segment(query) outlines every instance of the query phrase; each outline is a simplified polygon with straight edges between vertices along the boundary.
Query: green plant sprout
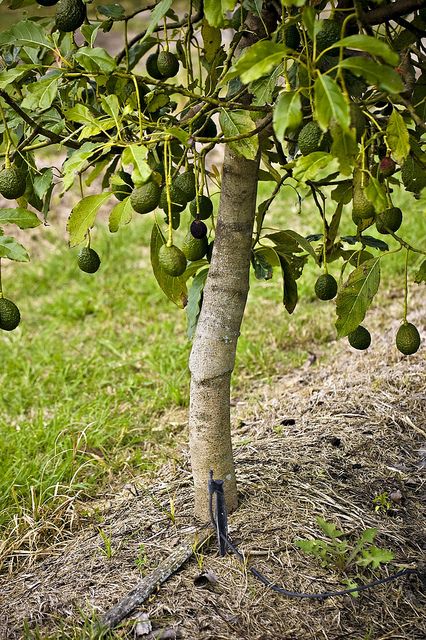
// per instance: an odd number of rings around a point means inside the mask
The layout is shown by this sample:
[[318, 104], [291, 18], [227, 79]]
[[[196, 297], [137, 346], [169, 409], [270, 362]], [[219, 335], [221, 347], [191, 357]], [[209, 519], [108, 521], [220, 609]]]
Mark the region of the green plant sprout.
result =
[[[377, 528], [368, 528], [361, 532], [357, 539], [352, 540], [342, 531], [337, 528], [335, 524], [318, 517], [316, 521], [319, 527], [328, 540], [320, 538], [296, 540], [294, 544], [304, 552], [317, 558], [320, 562], [322, 567], [332, 567], [340, 574], [344, 574], [348, 572], [355, 572], [355, 578], [366, 569], [374, 570], [391, 561], [395, 557], [390, 550], [380, 548], [373, 544], [377, 534]], [[345, 575], [341, 581], [349, 588], [357, 586], [357, 582], [351, 577]]]

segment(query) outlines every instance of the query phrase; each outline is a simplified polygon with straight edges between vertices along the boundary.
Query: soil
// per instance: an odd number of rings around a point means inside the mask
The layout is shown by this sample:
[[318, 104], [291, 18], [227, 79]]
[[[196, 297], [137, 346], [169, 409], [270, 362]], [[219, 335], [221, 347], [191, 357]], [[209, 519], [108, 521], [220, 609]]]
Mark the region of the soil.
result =
[[[416, 355], [405, 359], [392, 346], [398, 323], [383, 322], [383, 311], [376, 310], [369, 324], [377, 338], [368, 352], [355, 352], [343, 341], [329, 346], [326, 353], [317, 353], [305, 366], [265, 387], [254, 388], [250, 397], [237, 400], [233, 409], [235, 453], [241, 501], [239, 510], [229, 517], [229, 533], [246, 558], [244, 566], [232, 556], [220, 557], [214, 544], [188, 562], [118, 628], [116, 637], [131, 638], [177, 637], [194, 640], [280, 639], [287, 640], [330, 639], [422, 639], [426, 638], [425, 586], [418, 575], [410, 575], [359, 594], [357, 598], [346, 596], [319, 601], [286, 598], [265, 587], [248, 572], [247, 566], [252, 564], [273, 581], [292, 591], [317, 592], [341, 588], [345, 577], [364, 583], [407, 567], [421, 566], [426, 546], [424, 476], [426, 465], [426, 381], [423, 346]], [[28, 626], [25, 638], [87, 638], [77, 627], [84, 619], [103, 614], [147, 575], [193, 530], [191, 477], [187, 450], [183, 450], [164, 467], [149, 487], [141, 477], [98, 502], [86, 506], [86, 515], [74, 537], [47, 552], [45, 558], [0, 578], [0, 637], [11, 640], [23, 637], [24, 620]], [[352, 540], [368, 527], [377, 528], [376, 546], [392, 550], [395, 559], [373, 571], [351, 567], [343, 576], [333, 565], [325, 566], [293, 545], [297, 538], [324, 538], [315, 520], [320, 517], [336, 524]], [[410, 318], [425, 335], [425, 305], [418, 287], [410, 307], [416, 310]], [[376, 510], [373, 499], [387, 494], [387, 505]]]

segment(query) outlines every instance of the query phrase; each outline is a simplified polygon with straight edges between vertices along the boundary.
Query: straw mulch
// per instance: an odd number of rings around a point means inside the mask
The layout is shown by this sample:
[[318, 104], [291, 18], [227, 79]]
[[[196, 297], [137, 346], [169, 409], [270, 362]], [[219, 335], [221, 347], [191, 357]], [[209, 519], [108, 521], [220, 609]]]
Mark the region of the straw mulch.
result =
[[[341, 588], [342, 578], [334, 567], [325, 567], [293, 546], [295, 539], [322, 536], [315, 521], [320, 515], [354, 537], [367, 527], [377, 527], [377, 545], [391, 549], [395, 560], [373, 573], [377, 578], [421, 562], [426, 544], [424, 525], [424, 471], [426, 467], [426, 380], [423, 348], [412, 358], [401, 358], [390, 344], [397, 326], [392, 325], [367, 353], [356, 353], [342, 343], [333, 346], [335, 356], [324, 365], [321, 358], [268, 387], [255, 390], [251, 398], [235, 403], [234, 427], [241, 506], [230, 518], [230, 533], [249, 561], [270, 578], [290, 590], [312, 592]], [[18, 573], [0, 578], [0, 637], [10, 640], [23, 637], [23, 623], [42, 632], [27, 631], [26, 638], [90, 638], [77, 628], [80, 621], [102, 613], [134, 587], [142, 575], [149, 574], [190, 531], [192, 494], [188, 460], [185, 451], [179, 462], [171, 461], [150, 487], [137, 482], [95, 506], [93, 520], [57, 553]], [[127, 619], [113, 637], [155, 638], [165, 628], [166, 636], [195, 640], [277, 639], [292, 640], [422, 639], [426, 638], [425, 590], [418, 576], [409, 576], [361, 594], [358, 598], [342, 597], [319, 602], [284, 598], [262, 586], [232, 555], [220, 559], [213, 545], [172, 577], [139, 609], [149, 617], [148, 627]], [[389, 508], [375, 512], [373, 498], [384, 493], [392, 497]], [[358, 579], [367, 582], [373, 575], [365, 569]], [[113, 556], [107, 557], [105, 536], [110, 542]], [[201, 571], [208, 572], [210, 580], [196, 580]], [[423, 332], [422, 321], [420, 304], [416, 319]], [[174, 523], [169, 510], [175, 509]]]

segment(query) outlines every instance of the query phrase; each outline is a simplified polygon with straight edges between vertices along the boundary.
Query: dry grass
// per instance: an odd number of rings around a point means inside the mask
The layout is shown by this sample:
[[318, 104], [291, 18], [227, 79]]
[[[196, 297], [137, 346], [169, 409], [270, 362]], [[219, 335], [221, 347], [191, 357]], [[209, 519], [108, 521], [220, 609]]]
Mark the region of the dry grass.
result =
[[[294, 538], [320, 536], [315, 520], [318, 515], [339, 525], [346, 532], [358, 533], [368, 526], [378, 528], [378, 544], [391, 549], [395, 555], [392, 565], [380, 571], [380, 575], [421, 561], [426, 541], [424, 530], [424, 482], [426, 427], [426, 380], [423, 349], [413, 358], [401, 358], [388, 344], [396, 329], [391, 326], [369, 353], [358, 354], [342, 343], [331, 346], [333, 358], [321, 354], [314, 366], [307, 365], [269, 387], [255, 389], [251, 398], [238, 401], [234, 409], [234, 434], [241, 501], [240, 510], [229, 519], [232, 537], [257, 568], [289, 590], [320, 591], [341, 586], [340, 577], [332, 568], [324, 568], [293, 546]], [[91, 520], [75, 537], [33, 567], [1, 578], [0, 638], [87, 638], [77, 621], [104, 612], [168, 554], [185, 535], [191, 522], [191, 478], [186, 452], [181, 459], [169, 461], [152, 485], [145, 486], [142, 479], [124, 487], [119, 495], [106, 496], [102, 502], [91, 504]], [[281, 638], [286, 640], [325, 639], [424, 639], [426, 630], [422, 609], [426, 601], [418, 577], [411, 576], [364, 593], [357, 599], [346, 597], [319, 602], [288, 599], [268, 591], [231, 557], [221, 558], [213, 550], [193, 561], [163, 586], [143, 607], [155, 629], [172, 628], [183, 638], [204, 640]], [[403, 500], [386, 513], [374, 511], [373, 497], [399, 489]], [[205, 589], [193, 585], [201, 566], [215, 575], [216, 582]], [[114, 637], [133, 637], [133, 623], [127, 620]], [[424, 309], [420, 303], [413, 319], [421, 327], [424, 322]], [[25, 618], [31, 630], [37, 627], [42, 631], [22, 631]], [[381, 317], [375, 316], [376, 328], [380, 327]], [[367, 581], [371, 575], [364, 573], [360, 580]]]

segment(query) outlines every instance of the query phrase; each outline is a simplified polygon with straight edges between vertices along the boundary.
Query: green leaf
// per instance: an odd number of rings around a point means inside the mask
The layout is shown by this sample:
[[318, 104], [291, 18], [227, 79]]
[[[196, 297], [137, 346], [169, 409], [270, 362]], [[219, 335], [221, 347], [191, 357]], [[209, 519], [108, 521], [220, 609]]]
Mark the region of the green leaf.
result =
[[203, 48], [205, 56], [205, 60], [210, 64], [214, 61], [217, 53], [221, 47], [221, 31], [219, 28], [213, 27], [204, 20], [202, 25], [201, 32], [203, 40]]
[[130, 203], [130, 197], [126, 197], [126, 198], [117, 204], [113, 207], [110, 213], [109, 220], [109, 229], [111, 233], [117, 232], [120, 227], [127, 224], [131, 221], [133, 214], [133, 209]]
[[45, 110], [50, 108], [57, 95], [58, 91], [59, 81], [62, 75], [61, 72], [53, 72], [46, 77], [26, 86], [27, 94], [21, 104], [21, 108], [32, 110]]
[[421, 265], [414, 278], [414, 282], [418, 284], [421, 284], [422, 282], [426, 282], [426, 260], [424, 260]]
[[116, 122], [111, 118], [100, 118], [93, 115], [89, 108], [81, 104], [79, 104], [65, 111], [65, 115], [66, 119], [86, 125], [85, 129], [85, 136], [94, 135], [114, 126]]
[[369, 566], [373, 569], [379, 568], [381, 564], [385, 564], [393, 560], [394, 554], [390, 550], [386, 549], [380, 549], [374, 545], [367, 549], [362, 551], [362, 558], [356, 561], [356, 564], [363, 567], [367, 567]]
[[334, 79], [326, 75], [320, 75], [316, 80], [314, 86], [314, 102], [315, 118], [321, 128], [325, 131], [329, 128], [330, 123], [334, 122], [339, 124], [343, 131], [348, 132], [350, 125], [350, 117], [349, 106], [344, 97], [342, 92]]
[[120, 129], [120, 107], [118, 97], [114, 94], [109, 94], [101, 97], [101, 102], [104, 112], [108, 115], [113, 118], [116, 127], [118, 132]]
[[236, 0], [204, 0], [204, 14], [209, 24], [213, 27], [219, 27], [223, 26], [225, 17], [227, 12], [233, 10], [236, 4]]
[[[346, 578], [342, 580], [342, 584], [344, 585], [346, 589], [351, 589], [356, 588], [358, 587], [358, 583], [352, 579], [348, 578]], [[355, 591], [349, 594], [349, 595], [354, 598], [359, 598], [359, 592]]]
[[387, 243], [380, 239], [370, 236], [363, 235], [362, 238], [363, 244], [370, 247], [378, 249], [382, 251], [388, 251], [389, 247]]
[[354, 75], [364, 77], [367, 82], [380, 88], [390, 93], [398, 93], [404, 90], [404, 85], [398, 73], [392, 68], [374, 62], [363, 57], [359, 57], [355, 56], [341, 61], [340, 66], [351, 71]]
[[226, 77], [226, 81], [236, 77], [240, 77], [241, 81], [246, 84], [270, 73], [272, 69], [282, 61], [286, 53], [291, 51], [285, 45], [273, 42], [270, 40], [262, 40], [245, 49], [240, 57], [228, 73]]
[[152, 12], [148, 26], [145, 32], [144, 37], [139, 41], [142, 42], [149, 37], [160, 22], [167, 13], [172, 6], [173, 0], [160, 0]]
[[53, 172], [51, 168], [43, 168], [39, 174], [35, 175], [33, 183], [33, 188], [35, 193], [38, 198], [42, 199], [49, 189], [53, 184]]
[[303, 8], [302, 13], [302, 17], [303, 23], [306, 29], [311, 40], [314, 41], [317, 33], [321, 30], [323, 21], [317, 19], [317, 14], [313, 6], [308, 6]]
[[282, 253], [284, 252], [290, 254], [306, 251], [308, 253], [312, 256], [318, 265], [318, 257], [309, 241], [295, 231], [291, 230], [283, 230], [275, 233], [265, 235], [265, 237], [271, 240], [276, 246], [278, 251]]
[[352, 272], [347, 280], [341, 288], [337, 296], [336, 303], [336, 310], [338, 318], [336, 322], [336, 326], [338, 337], [342, 337], [346, 336], [357, 328], [361, 324], [370, 305], [378, 289], [380, 281], [380, 258], [374, 258], [366, 261]]
[[367, 187], [365, 187], [364, 192], [368, 199], [373, 205], [377, 213], [386, 209], [388, 205], [386, 195], [386, 190], [384, 185], [376, 178], [370, 177]]
[[103, 22], [97, 22], [99, 23], [84, 24], [80, 27], [80, 31], [87, 43], [91, 46], [92, 48], [94, 44], [99, 30], [102, 26]]
[[280, 64], [274, 69], [270, 75], [257, 79], [249, 84], [249, 93], [254, 96], [252, 102], [253, 106], [269, 104], [273, 102], [273, 96], [275, 91], [278, 87], [278, 80], [283, 71], [283, 64]]
[[102, 144], [98, 144], [87, 142], [86, 141], [79, 150], [75, 151], [64, 163], [62, 169], [63, 176], [62, 183], [62, 190], [65, 191], [71, 187], [75, 180], [75, 174], [83, 169], [86, 164], [88, 159], [93, 155], [102, 147]]
[[360, 34], [358, 35], [352, 35], [344, 38], [335, 43], [332, 47], [345, 47], [353, 49], [358, 49], [369, 53], [372, 55], [380, 57], [391, 66], [397, 66], [399, 62], [399, 55], [385, 42], [374, 37]]
[[262, 249], [252, 252], [252, 263], [255, 274], [256, 279], [261, 280], [270, 280], [273, 275], [273, 269], [271, 264], [267, 260], [263, 253]]
[[19, 47], [37, 48], [42, 47], [53, 50], [52, 42], [46, 37], [44, 29], [36, 23], [29, 20], [23, 20], [15, 25], [8, 31], [0, 34], [0, 46], [8, 45], [12, 45]]
[[157, 224], [154, 224], [152, 231], [150, 244], [151, 262], [154, 275], [160, 287], [168, 298], [180, 308], [184, 308], [187, 303], [187, 297], [186, 274], [179, 277], [173, 277], [164, 272], [159, 263], [158, 254], [160, 247], [165, 244], [165, 240]]
[[403, 118], [399, 112], [394, 108], [389, 118], [386, 130], [386, 138], [389, 146], [392, 152], [392, 155], [398, 164], [402, 164], [409, 154], [410, 150], [409, 135], [406, 125]]
[[327, 521], [320, 517], [316, 517], [316, 521], [319, 527], [326, 536], [333, 539], [343, 536], [344, 532], [338, 529], [337, 528], [334, 523]]
[[334, 212], [329, 226], [328, 239], [328, 244], [333, 245], [336, 239], [340, 226], [341, 219], [343, 208], [343, 204], [339, 203], [336, 208], [335, 212]]
[[308, 0], [282, 0], [282, 5], [285, 6], [292, 6], [301, 7], [306, 4], [306, 1]]
[[[219, 120], [223, 133], [227, 137], [232, 137], [244, 134], [248, 134], [255, 129], [255, 124], [247, 111], [241, 110], [230, 111], [222, 109], [219, 116]], [[233, 152], [250, 160], [254, 160], [258, 150], [258, 139], [256, 134], [240, 140], [228, 143]]]
[[302, 111], [300, 95], [298, 92], [284, 92], [286, 93], [281, 93], [274, 107], [273, 118], [273, 126], [278, 140], [282, 141], [287, 131], [295, 130], [302, 123]]
[[25, 248], [12, 237], [8, 236], [0, 236], [0, 258], [7, 258], [14, 261], [25, 262], [29, 262], [29, 256]]
[[123, 165], [132, 164], [134, 168], [132, 175], [132, 180], [137, 187], [148, 181], [152, 173], [152, 171], [146, 160], [148, 152], [148, 150], [146, 146], [135, 144], [127, 146], [122, 155], [122, 161]]
[[319, 180], [327, 177], [333, 173], [338, 173], [339, 169], [337, 159], [329, 153], [318, 151], [298, 158], [293, 169], [293, 176], [296, 180], [305, 181], [314, 179]]
[[170, 102], [170, 98], [167, 94], [160, 90], [155, 90], [146, 94], [144, 98], [146, 106], [146, 110], [151, 113], [153, 113], [159, 109], [166, 105]]
[[364, 543], [372, 544], [374, 541], [377, 534], [377, 529], [375, 528], [366, 528], [361, 534], [357, 543], [358, 544], [366, 544]]
[[352, 200], [353, 190], [353, 184], [352, 180], [344, 180], [339, 183], [331, 192], [331, 198], [335, 201], [344, 204], [348, 204]]
[[327, 543], [325, 541], [317, 539], [311, 540], [305, 539], [297, 540], [294, 542], [295, 546], [303, 551], [303, 552], [313, 556], [322, 558], [326, 555], [328, 547]]
[[96, 47], [95, 48], [89, 47], [82, 47], [74, 54], [74, 58], [86, 71], [93, 72], [101, 71], [108, 74], [115, 70], [116, 66], [117, 66], [115, 61], [107, 51], [102, 48]]
[[124, 7], [119, 4], [110, 4], [106, 5], [97, 5], [97, 11], [101, 14], [113, 20], [122, 20], [125, 15], [125, 11]]
[[4, 89], [10, 84], [21, 79], [31, 70], [36, 68], [35, 65], [26, 64], [28, 65], [20, 65], [17, 67], [9, 69], [5, 71], [0, 71], [0, 89]]
[[67, 230], [69, 234], [69, 243], [71, 247], [76, 246], [84, 240], [88, 230], [93, 226], [98, 212], [100, 208], [113, 194], [106, 192], [101, 194], [88, 196], [82, 199], [72, 210], [67, 223]]
[[15, 224], [21, 229], [33, 228], [38, 226], [42, 223], [34, 212], [24, 208], [16, 208], [12, 209], [6, 208], [0, 208], [0, 225], [7, 224]]
[[208, 268], [204, 268], [195, 275], [188, 293], [188, 302], [186, 307], [187, 323], [187, 335], [190, 340], [194, 337], [199, 315], [201, 310], [202, 298], [203, 292], [209, 269]]
[[168, 133], [179, 140], [181, 142], [186, 145], [187, 144], [190, 137], [189, 133], [183, 130], [178, 127], [169, 127], [164, 130], [165, 135], [166, 134]]
[[358, 152], [358, 145], [353, 131], [343, 131], [341, 127], [337, 124], [332, 123], [330, 127], [333, 139], [331, 150], [331, 154], [337, 158], [339, 163], [340, 173], [344, 175], [351, 175]]
[[292, 314], [297, 304], [298, 298], [298, 291], [296, 279], [290, 262], [287, 258], [280, 254], [279, 257], [282, 273], [283, 281], [283, 304], [289, 314]]

